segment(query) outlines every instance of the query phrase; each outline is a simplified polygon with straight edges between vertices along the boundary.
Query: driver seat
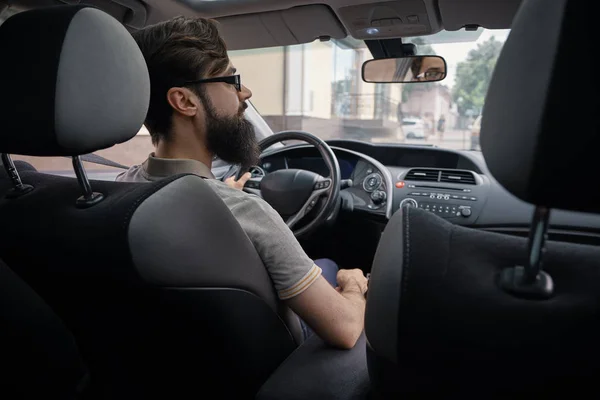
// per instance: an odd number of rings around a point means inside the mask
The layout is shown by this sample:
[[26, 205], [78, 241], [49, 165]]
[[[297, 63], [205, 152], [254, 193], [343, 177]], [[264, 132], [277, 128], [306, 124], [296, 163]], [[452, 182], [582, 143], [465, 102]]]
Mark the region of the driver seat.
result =
[[[10, 174], [0, 179], [0, 219], [13, 232], [0, 242], [0, 256], [48, 302], [75, 335], [100, 397], [116, 398], [179, 397], [218, 389], [231, 398], [252, 398], [271, 373], [303, 341], [298, 317], [279, 302], [270, 279], [254, 247], [224, 203], [199, 176], [186, 174], [151, 183], [133, 183], [88, 181], [79, 156], [129, 140], [138, 132], [147, 112], [150, 88], [146, 64], [134, 40], [123, 26], [104, 12], [88, 6], [60, 6], [23, 12], [11, 17], [0, 27], [0, 45], [6, 56], [0, 67], [0, 117], [4, 124], [0, 144], [1, 153], [35, 156], [72, 156], [77, 179], [29, 171], [18, 174], [9, 156], [2, 159]], [[27, 107], [33, 97], [37, 107]]]

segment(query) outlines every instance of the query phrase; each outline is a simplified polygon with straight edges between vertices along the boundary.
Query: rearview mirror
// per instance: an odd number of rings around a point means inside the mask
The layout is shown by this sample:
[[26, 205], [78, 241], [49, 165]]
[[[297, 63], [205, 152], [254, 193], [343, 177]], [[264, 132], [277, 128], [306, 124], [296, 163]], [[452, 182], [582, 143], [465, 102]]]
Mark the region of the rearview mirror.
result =
[[431, 82], [443, 80], [446, 76], [446, 62], [441, 56], [407, 56], [406, 57], [377, 59], [370, 60], [363, 63], [362, 70], [362, 78], [365, 82], [372, 83], [397, 83], [420, 82]]

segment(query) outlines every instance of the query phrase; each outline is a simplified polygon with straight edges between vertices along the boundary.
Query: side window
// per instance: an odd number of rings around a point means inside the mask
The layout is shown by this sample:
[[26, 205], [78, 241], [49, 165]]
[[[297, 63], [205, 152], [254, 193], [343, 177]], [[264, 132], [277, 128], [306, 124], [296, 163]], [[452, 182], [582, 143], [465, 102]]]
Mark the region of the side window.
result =
[[[134, 165], [141, 164], [148, 156], [154, 150], [149, 133], [143, 125], [137, 135], [128, 141], [94, 153], [107, 159], [128, 167]], [[70, 157], [34, 157], [28, 156], [12, 155], [13, 160], [21, 160], [27, 162], [35, 167], [38, 171], [58, 175], [75, 177]], [[90, 179], [113, 181], [124, 169], [92, 163], [84, 162], [84, 166]]]

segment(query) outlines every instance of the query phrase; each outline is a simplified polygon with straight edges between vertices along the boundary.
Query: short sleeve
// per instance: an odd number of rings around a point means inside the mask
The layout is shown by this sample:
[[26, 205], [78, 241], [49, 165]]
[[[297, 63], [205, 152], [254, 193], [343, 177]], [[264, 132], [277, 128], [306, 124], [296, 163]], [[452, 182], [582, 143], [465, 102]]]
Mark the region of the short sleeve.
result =
[[306, 254], [292, 232], [280, 216], [271, 206], [258, 196], [247, 195], [230, 209], [254, 245], [268, 271], [280, 299], [288, 299], [300, 294], [319, 278], [322, 271]]

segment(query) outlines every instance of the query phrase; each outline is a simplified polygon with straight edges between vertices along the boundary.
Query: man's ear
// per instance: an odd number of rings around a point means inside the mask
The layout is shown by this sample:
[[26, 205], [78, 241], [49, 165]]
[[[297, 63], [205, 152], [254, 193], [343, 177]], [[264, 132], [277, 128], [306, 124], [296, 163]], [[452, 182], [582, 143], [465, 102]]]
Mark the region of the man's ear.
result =
[[167, 100], [170, 105], [174, 111], [186, 116], [192, 117], [197, 113], [199, 109], [197, 96], [190, 90], [186, 88], [177, 87], [173, 87], [168, 90], [167, 95]]

